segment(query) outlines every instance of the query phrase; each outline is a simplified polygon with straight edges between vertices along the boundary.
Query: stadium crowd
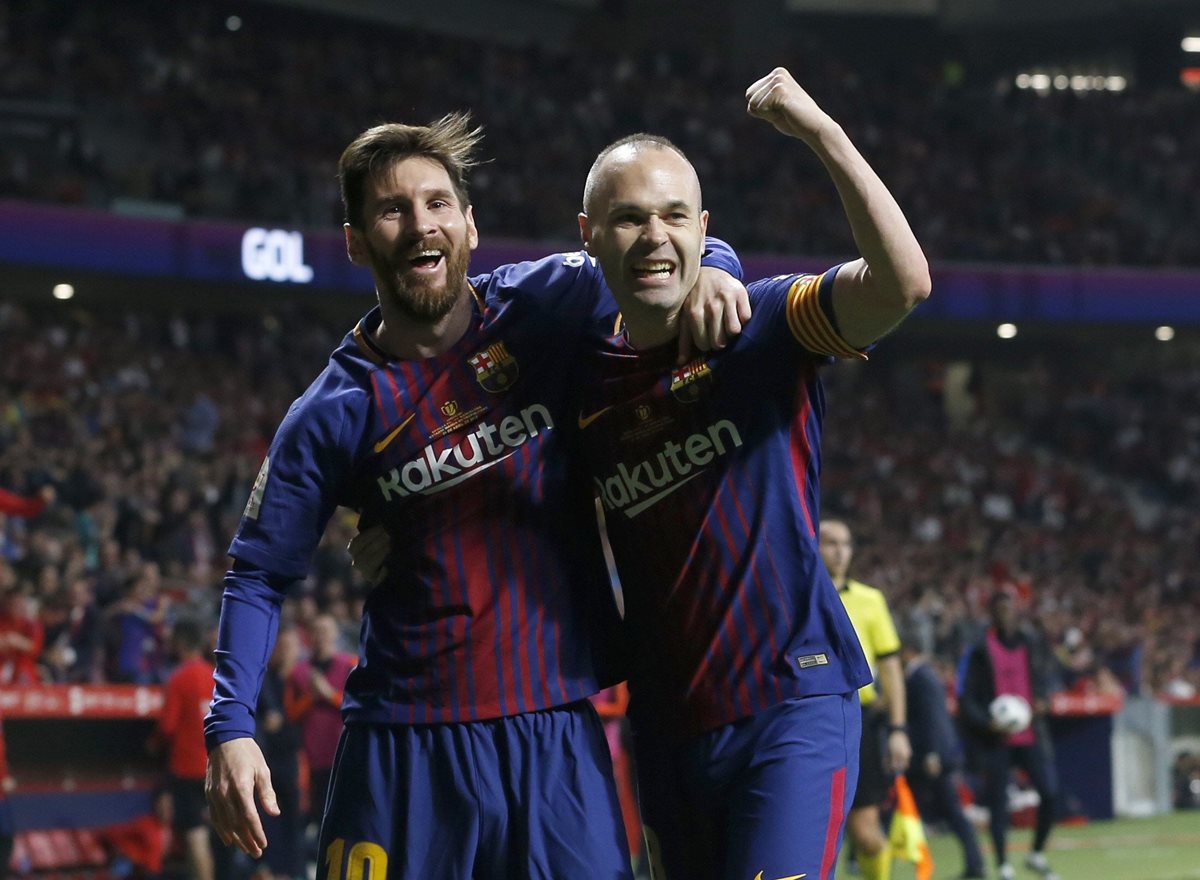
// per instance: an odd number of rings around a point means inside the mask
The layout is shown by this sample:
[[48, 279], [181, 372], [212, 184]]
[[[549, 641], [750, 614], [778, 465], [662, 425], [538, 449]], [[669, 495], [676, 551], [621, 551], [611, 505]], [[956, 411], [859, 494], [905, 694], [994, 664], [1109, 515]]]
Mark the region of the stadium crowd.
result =
[[[215, 2], [173, 4], [34, 0], [0, 7], [0, 96], [12, 124], [0, 145], [0, 196], [97, 206], [173, 206], [186, 215], [327, 228], [341, 223], [332, 165], [347, 137], [373, 119], [427, 120], [468, 107], [488, 130], [486, 154], [495, 160], [474, 175], [482, 233], [529, 239], [571, 240], [583, 177], [599, 147], [635, 129], [668, 134], [690, 154], [704, 180], [713, 231], [743, 250], [838, 255], [854, 248], [822, 168], [787, 158], [788, 145], [746, 117], [742, 81], [715, 52], [666, 52], [636, 57], [606, 48], [590, 28], [567, 50], [502, 47], [278, 8], [243, 10], [236, 32], [225, 25], [232, 8]], [[894, 66], [883, 59], [844, 58], [811, 33], [797, 36], [786, 62], [850, 133], [904, 207], [931, 259], [1089, 265], [1200, 266], [1200, 230], [1190, 194], [1200, 190], [1200, 120], [1191, 91], [1132, 82], [1126, 91], [1038, 94], [956, 62], [953, 49]], [[20, 133], [45, 131], [47, 144]]]
[[[1173, 465], [1099, 471], [1095, 463], [1113, 461], [1112, 442], [1128, 451], [1157, 433], [1150, 390], [1181, 401], [1200, 395], [1200, 372], [1096, 377], [1094, 366], [1036, 363], [1004, 376], [982, 373], [966, 399], [951, 407], [946, 363], [886, 343], [877, 363], [830, 368], [830, 396], [852, 395], [854, 405], [830, 406], [823, 484], [823, 509], [853, 520], [858, 541], [856, 576], [885, 590], [898, 616], [912, 624], [947, 676], [982, 622], [987, 596], [1001, 588], [1018, 595], [1056, 650], [1061, 687], [1192, 696], [1200, 692], [1200, 559], [1200, 515], [1179, 493], [1178, 474], [1194, 482], [1200, 463], [1200, 424], [1176, 428]], [[0, 483], [10, 500], [0, 522], [0, 684], [42, 681], [161, 683], [170, 669], [167, 647], [172, 621], [185, 615], [214, 623], [228, 542], [276, 422], [342, 330], [284, 312], [252, 323], [232, 316], [199, 318], [101, 315], [65, 305], [45, 311], [0, 304]], [[334, 517], [310, 578], [288, 603], [287, 617], [308, 646], [317, 616], [329, 615], [340, 629], [342, 649], [354, 650], [365, 587], [343, 552], [355, 523], [349, 513]], [[1105, 419], [1071, 418], [1069, 433], [1038, 429], [1037, 413], [1081, 412], [1101, 381], [1112, 405]]]

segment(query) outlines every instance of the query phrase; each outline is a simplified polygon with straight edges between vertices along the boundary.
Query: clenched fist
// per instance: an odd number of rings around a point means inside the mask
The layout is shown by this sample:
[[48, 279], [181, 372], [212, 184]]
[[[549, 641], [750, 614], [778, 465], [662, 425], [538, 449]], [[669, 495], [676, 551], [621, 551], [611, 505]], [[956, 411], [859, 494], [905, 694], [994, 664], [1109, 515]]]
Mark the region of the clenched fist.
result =
[[747, 113], [770, 122], [783, 134], [809, 142], [814, 141], [825, 127], [836, 124], [800, 86], [786, 68], [778, 67], [754, 83], [746, 91]]

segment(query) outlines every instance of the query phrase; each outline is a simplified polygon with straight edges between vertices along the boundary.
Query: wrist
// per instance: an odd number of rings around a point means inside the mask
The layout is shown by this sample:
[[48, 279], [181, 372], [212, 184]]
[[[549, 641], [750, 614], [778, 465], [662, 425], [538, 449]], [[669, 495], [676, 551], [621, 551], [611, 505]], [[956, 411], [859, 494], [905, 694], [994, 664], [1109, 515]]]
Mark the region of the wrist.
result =
[[848, 139], [842, 127], [831, 117], [826, 115], [819, 125], [802, 135], [801, 139], [812, 149], [820, 155], [824, 156], [840, 148]]
[[888, 725], [888, 734], [903, 733], [907, 735], [908, 729], [906, 724], [899, 724], [893, 723]]

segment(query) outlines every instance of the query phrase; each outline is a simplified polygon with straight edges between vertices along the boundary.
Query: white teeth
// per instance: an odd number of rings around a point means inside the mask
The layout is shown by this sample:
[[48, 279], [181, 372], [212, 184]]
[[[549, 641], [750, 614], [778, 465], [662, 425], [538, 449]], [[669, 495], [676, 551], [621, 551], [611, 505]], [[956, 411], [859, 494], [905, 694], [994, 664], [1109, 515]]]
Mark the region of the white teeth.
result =
[[418, 259], [430, 257], [439, 257], [442, 255], [440, 250], [432, 249], [424, 250], [416, 254], [412, 259]]

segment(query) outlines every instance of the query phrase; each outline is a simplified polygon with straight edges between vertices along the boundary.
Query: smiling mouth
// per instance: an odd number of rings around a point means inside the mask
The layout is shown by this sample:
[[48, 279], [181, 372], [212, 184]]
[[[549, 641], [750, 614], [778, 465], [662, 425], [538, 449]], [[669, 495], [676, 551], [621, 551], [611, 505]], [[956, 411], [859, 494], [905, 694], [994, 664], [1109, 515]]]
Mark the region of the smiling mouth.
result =
[[428, 249], [430, 250], [424, 250], [409, 258], [408, 262], [410, 266], [419, 271], [431, 271], [435, 269], [444, 261], [445, 257], [443, 253], [439, 250]]
[[675, 271], [675, 265], [668, 261], [646, 261], [632, 266], [632, 273], [635, 278], [646, 280], [660, 280], [669, 278]]

